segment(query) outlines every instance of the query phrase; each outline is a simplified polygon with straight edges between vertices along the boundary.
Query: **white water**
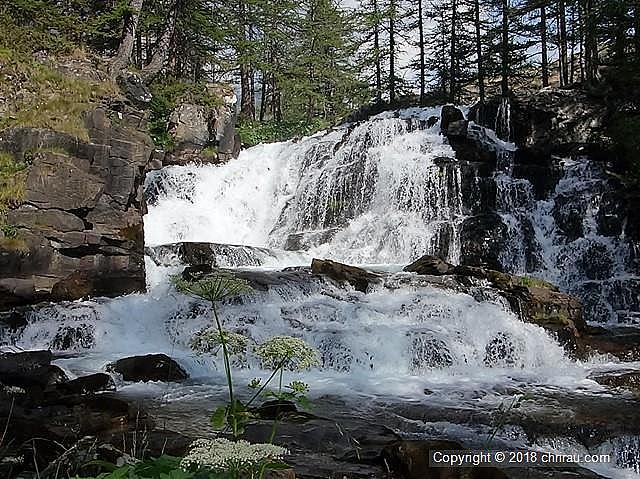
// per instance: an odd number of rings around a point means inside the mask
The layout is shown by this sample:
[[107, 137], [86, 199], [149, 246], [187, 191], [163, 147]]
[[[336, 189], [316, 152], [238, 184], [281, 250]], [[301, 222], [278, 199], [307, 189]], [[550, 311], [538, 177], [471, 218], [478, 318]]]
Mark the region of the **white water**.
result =
[[[148, 246], [187, 241], [228, 244], [217, 263], [230, 267], [260, 266], [252, 272], [276, 279], [268, 291], [262, 291], [221, 308], [224, 327], [246, 334], [255, 344], [280, 333], [303, 337], [320, 351], [323, 365], [303, 375], [314, 394], [368, 395], [423, 399], [425, 388], [431, 392], [429, 401], [456, 401], [460, 397], [494, 397], [513, 387], [522, 392], [532, 388], [562, 388], [595, 392], [604, 390], [586, 377], [599, 364], [581, 364], [568, 359], [556, 341], [542, 328], [521, 322], [498, 297], [482, 287], [466, 293], [422, 283], [418, 277], [404, 273], [387, 274], [382, 284], [366, 295], [328, 282], [296, 276], [283, 278], [273, 271], [291, 265], [308, 265], [312, 257], [325, 257], [353, 264], [376, 264], [392, 271], [424, 254], [445, 251], [449, 262], [460, 262], [460, 225], [465, 218], [460, 166], [435, 126], [427, 130], [419, 123], [439, 110], [413, 110], [397, 118], [389, 113], [364, 123], [294, 142], [258, 146], [242, 152], [240, 158], [223, 166], [173, 167], [154, 174], [160, 192], [145, 218], [145, 233]], [[168, 284], [168, 275], [182, 268], [172, 248], [156, 250], [146, 263], [150, 293], [39, 308], [31, 315], [29, 327], [15, 341], [16, 347], [62, 349], [80, 354], [59, 363], [74, 374], [103, 370], [108, 362], [130, 355], [163, 352], [179, 360], [198, 384], [219, 384], [223, 381], [218, 359], [195, 355], [188, 345], [193, 334], [210, 324], [210, 312], [205, 304], [176, 293]], [[498, 207], [513, 237], [501, 257], [513, 271], [526, 272], [520, 216], [531, 217], [544, 263], [538, 272], [565, 285], [576, 278], [566, 276], [572, 269], [558, 262], [575, 251], [558, 241], [551, 212], [553, 204], [534, 200], [529, 182], [512, 179], [508, 166], [497, 173]], [[270, 374], [261, 370], [252, 354], [236, 360], [238, 381]], [[557, 187], [561, 190], [575, 184], [570, 167], [565, 181]]]
[[[433, 252], [441, 234], [452, 233], [450, 259], [455, 262], [459, 254], [456, 242], [457, 228], [450, 228], [461, 218], [460, 173], [458, 168], [439, 167], [434, 161], [438, 158], [453, 158], [454, 154], [438, 132], [438, 124], [427, 130], [416, 129], [417, 118], [412, 124], [400, 118], [381, 118], [350, 128], [345, 128], [294, 143], [261, 145], [242, 152], [239, 159], [224, 166], [193, 166], [169, 168], [157, 173], [164, 184], [180, 185], [165, 194], [145, 218], [146, 244], [155, 245], [186, 241], [199, 241], [279, 248], [286, 248], [299, 234], [300, 242], [311, 247], [308, 257], [328, 257], [350, 263], [407, 263], [426, 252]], [[186, 190], [191, 192], [187, 199], [182, 192]]]

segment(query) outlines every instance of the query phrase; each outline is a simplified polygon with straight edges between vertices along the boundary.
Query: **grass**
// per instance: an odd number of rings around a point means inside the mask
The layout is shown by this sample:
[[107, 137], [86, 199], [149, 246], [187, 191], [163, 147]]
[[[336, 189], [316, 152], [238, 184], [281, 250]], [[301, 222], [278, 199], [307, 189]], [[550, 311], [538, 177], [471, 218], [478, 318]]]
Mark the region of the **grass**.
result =
[[541, 279], [532, 277], [522, 276], [518, 276], [518, 281], [520, 286], [533, 287], [541, 288], [556, 291], [557, 287], [551, 283]]
[[24, 126], [39, 128], [46, 128], [70, 134], [84, 140], [90, 139], [84, 123], [83, 113], [98, 104], [105, 98], [117, 96], [119, 91], [116, 85], [107, 81], [92, 81], [66, 76], [43, 64], [36, 62], [31, 56], [12, 49], [0, 48], [0, 90], [5, 97], [14, 99], [8, 104], [8, 111], [0, 121], [0, 130], [10, 127]]
[[4, 216], [7, 209], [18, 206], [24, 199], [26, 183], [26, 173], [27, 164], [16, 160], [11, 154], [0, 152], [0, 219]]

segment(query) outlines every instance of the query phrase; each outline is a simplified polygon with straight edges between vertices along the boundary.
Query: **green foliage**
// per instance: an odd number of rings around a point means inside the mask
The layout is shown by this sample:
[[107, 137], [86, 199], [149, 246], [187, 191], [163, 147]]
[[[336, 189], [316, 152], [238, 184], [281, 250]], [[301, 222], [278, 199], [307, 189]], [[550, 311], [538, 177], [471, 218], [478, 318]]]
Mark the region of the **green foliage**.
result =
[[[172, 277], [172, 281], [178, 291], [193, 296], [206, 300], [212, 303], [222, 301], [226, 299], [253, 292], [253, 290], [247, 281], [237, 277], [230, 273], [222, 271], [218, 271], [213, 274], [194, 281], [185, 280], [181, 275], [176, 275]], [[224, 334], [219, 337], [224, 338]]]
[[522, 286], [542, 288], [557, 291], [558, 288], [553, 284], [541, 279], [532, 277], [520, 276], [517, 279], [518, 283]]
[[614, 149], [624, 171], [628, 174], [628, 178], [635, 183], [640, 182], [640, 115], [634, 115], [619, 113], [612, 118], [608, 131], [614, 143]]
[[0, 225], [6, 238], [17, 238], [17, 231], [14, 227], [5, 224], [5, 219], [6, 211], [10, 208], [18, 206], [24, 200], [27, 173], [26, 169], [28, 165], [17, 160], [13, 155], [4, 152], [0, 152]]
[[330, 122], [325, 120], [316, 118], [309, 122], [306, 120], [301, 120], [279, 121], [271, 120], [263, 122], [251, 121], [243, 121], [237, 127], [243, 146], [250, 147], [262, 143], [266, 143], [284, 141], [295, 139], [313, 134], [330, 126]]
[[184, 471], [180, 466], [181, 458], [165, 455], [155, 459], [151, 459], [134, 464], [127, 464], [119, 467], [115, 467], [108, 463], [100, 465], [111, 470], [109, 472], [105, 472], [93, 478], [82, 478], [76, 477], [76, 479], [194, 479], [198, 478], [207, 479], [217, 479], [212, 476], [199, 476], [192, 472]]
[[67, 133], [87, 141], [88, 135], [83, 118], [83, 113], [106, 98], [115, 98], [120, 94], [116, 84], [108, 81], [88, 80], [64, 74], [48, 66], [34, 60], [31, 53], [9, 48], [0, 48], [0, 94], [11, 99], [7, 106], [9, 114], [0, 119], [0, 129], [17, 126], [28, 126], [38, 128], [47, 128]]

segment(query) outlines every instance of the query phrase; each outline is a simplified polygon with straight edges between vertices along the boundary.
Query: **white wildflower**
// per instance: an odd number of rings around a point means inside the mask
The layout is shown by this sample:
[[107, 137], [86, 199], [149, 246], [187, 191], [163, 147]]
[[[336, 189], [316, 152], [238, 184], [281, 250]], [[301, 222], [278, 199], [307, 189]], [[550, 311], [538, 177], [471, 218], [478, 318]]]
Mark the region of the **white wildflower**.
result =
[[237, 277], [230, 273], [223, 271], [218, 271], [194, 282], [183, 279], [180, 275], [175, 275], [171, 277], [173, 283], [178, 291], [185, 294], [197, 297], [213, 302], [222, 301], [226, 299], [245, 294], [251, 293], [253, 290], [247, 281]]
[[285, 448], [271, 444], [258, 443], [252, 444], [244, 440], [232, 441], [222, 438], [210, 439], [199, 439], [191, 444], [189, 452], [181, 461], [181, 467], [187, 471], [202, 468], [210, 469], [216, 472], [231, 471], [246, 471], [269, 462], [281, 460], [288, 452]]
[[288, 336], [274, 336], [255, 349], [256, 354], [262, 361], [262, 366], [268, 369], [277, 369], [281, 364], [284, 369], [293, 370], [305, 370], [310, 368], [319, 364], [319, 356], [316, 350], [301, 339]]
[[192, 349], [200, 353], [211, 353], [215, 354], [222, 347], [222, 338], [225, 341], [229, 354], [242, 354], [246, 351], [248, 343], [248, 338], [241, 334], [225, 330], [220, 334], [219, 330], [215, 327], [209, 327], [195, 333], [191, 340], [190, 344]]

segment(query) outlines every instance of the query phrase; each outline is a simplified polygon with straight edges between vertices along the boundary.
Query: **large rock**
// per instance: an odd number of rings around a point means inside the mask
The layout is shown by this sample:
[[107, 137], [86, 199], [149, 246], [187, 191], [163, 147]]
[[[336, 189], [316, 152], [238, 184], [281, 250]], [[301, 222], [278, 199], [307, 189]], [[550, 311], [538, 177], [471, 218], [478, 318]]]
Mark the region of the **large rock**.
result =
[[163, 164], [185, 164], [190, 162], [205, 163], [214, 163], [223, 162], [238, 156], [241, 147], [239, 137], [235, 129], [237, 98], [232, 88], [217, 84], [207, 84], [206, 93], [209, 98], [216, 100], [214, 105], [198, 103], [187, 97], [170, 113], [168, 129], [175, 141], [176, 147], [164, 157]]
[[144, 127], [144, 116], [135, 110], [125, 110], [120, 121], [112, 123], [107, 110], [99, 108], [88, 113], [85, 119], [91, 142], [49, 130], [26, 128], [9, 129], [0, 133], [0, 150], [6, 151], [29, 163], [22, 205], [8, 212], [6, 221], [16, 229], [16, 237], [0, 239], [0, 309], [39, 301], [76, 299], [87, 296], [115, 296], [145, 289], [143, 217], [145, 210], [142, 195], [145, 170], [154, 148], [150, 137], [140, 129]]
[[[601, 155], [604, 146], [604, 126], [608, 111], [607, 106], [599, 99], [580, 89], [566, 90], [546, 88], [532, 93], [510, 98], [511, 141], [515, 142], [519, 148], [516, 154], [516, 161], [531, 163], [536, 162], [548, 163], [552, 155], [564, 156], [573, 155]], [[492, 129], [495, 125], [502, 99], [497, 97], [489, 100], [480, 113], [477, 106], [471, 109], [469, 118]]]
[[497, 213], [488, 213], [470, 217], [464, 220], [462, 224], [460, 236], [461, 246], [461, 263], [465, 265], [474, 266], [482, 266], [497, 270], [503, 269], [500, 254], [504, 249], [505, 244], [507, 240], [507, 227]]
[[57, 366], [51, 364], [52, 356], [51, 351], [27, 351], [16, 353], [3, 353], [0, 357], [0, 384], [21, 388], [32, 394], [41, 394], [44, 390], [67, 380], [66, 374]]
[[148, 354], [150, 355], [134, 356], [120, 359], [115, 362], [108, 365], [107, 370], [121, 374], [125, 381], [141, 382], [154, 381], [176, 382], [184, 380], [188, 378], [186, 371], [174, 360], [163, 354]]
[[371, 282], [375, 282], [378, 276], [372, 273], [360, 268], [328, 260], [313, 259], [311, 267], [312, 273], [320, 275], [325, 275], [338, 282], [347, 282], [353, 286], [356, 290], [366, 293]]

